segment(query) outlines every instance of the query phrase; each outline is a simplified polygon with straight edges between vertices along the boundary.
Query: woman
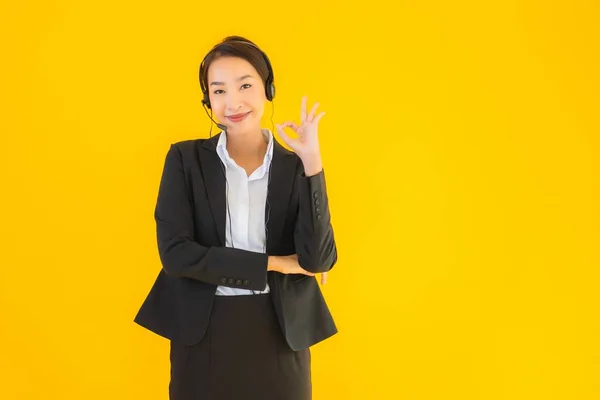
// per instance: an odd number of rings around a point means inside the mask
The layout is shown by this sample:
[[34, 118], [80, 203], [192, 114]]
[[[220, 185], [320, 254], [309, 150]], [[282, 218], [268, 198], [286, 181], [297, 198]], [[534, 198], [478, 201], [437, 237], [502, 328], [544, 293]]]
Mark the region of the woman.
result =
[[[260, 127], [265, 102], [273, 100], [275, 92], [273, 71], [268, 58], [256, 45], [243, 37], [232, 36], [226, 38], [208, 53], [200, 67], [200, 83], [203, 94], [203, 105], [216, 115], [221, 132], [210, 139], [185, 140], [172, 144], [166, 156], [154, 215], [157, 226], [157, 240], [162, 269], [135, 319], [136, 323], [170, 340], [171, 377], [168, 391], [171, 400], [216, 399], [306, 400], [312, 398], [310, 346], [335, 334], [337, 330], [314, 275], [321, 273], [321, 283], [337, 260], [337, 251], [332, 228], [317, 133], [318, 122], [325, 113], [316, 114], [318, 103], [306, 112], [306, 97], [302, 98], [300, 123], [285, 122], [277, 126], [279, 134], [293, 151], [287, 150], [274, 139], [271, 131]], [[283, 130], [286, 126], [298, 133], [298, 139], [290, 139]]]

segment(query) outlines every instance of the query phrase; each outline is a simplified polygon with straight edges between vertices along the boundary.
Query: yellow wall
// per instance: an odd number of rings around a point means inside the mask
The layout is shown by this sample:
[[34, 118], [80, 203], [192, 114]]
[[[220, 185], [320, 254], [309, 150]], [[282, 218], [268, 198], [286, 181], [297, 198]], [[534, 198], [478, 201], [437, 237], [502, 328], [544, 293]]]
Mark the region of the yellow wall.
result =
[[[162, 164], [170, 142], [208, 136], [209, 122], [202, 108], [196, 76], [198, 63], [212, 45], [228, 34], [241, 34], [257, 42], [270, 56], [276, 71], [275, 123], [298, 118], [301, 95], [306, 94], [327, 113], [319, 127], [340, 259], [323, 290], [341, 331], [335, 338], [313, 347], [314, 399], [596, 399], [600, 397], [599, 192], [599, 7], [596, 1], [471, 1], [407, 1], [395, 6], [380, 0], [352, 6], [343, 1], [253, 2], [41, 1], [4, 0], [0, 6], [0, 35], [2, 42], [0, 125], [1, 142], [0, 399], [167, 399], [168, 342], [131, 322], [159, 270], [153, 213]], [[270, 128], [271, 107], [266, 105], [265, 126]]]

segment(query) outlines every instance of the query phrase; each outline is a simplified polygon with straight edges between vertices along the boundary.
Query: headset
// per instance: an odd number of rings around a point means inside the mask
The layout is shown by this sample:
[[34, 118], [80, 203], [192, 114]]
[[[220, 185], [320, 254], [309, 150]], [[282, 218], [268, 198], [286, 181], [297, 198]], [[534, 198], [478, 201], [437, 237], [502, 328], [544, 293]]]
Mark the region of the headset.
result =
[[261, 53], [267, 65], [269, 75], [268, 76], [265, 83], [265, 90], [266, 98], [271, 102], [275, 96], [274, 74], [271, 63], [267, 55], [256, 45], [250, 41], [242, 40], [229, 40], [218, 44], [209, 51], [200, 64], [199, 75], [199, 82], [203, 95], [202, 104], [211, 110], [211, 107], [208, 89], [205, 85], [203, 80], [203, 76], [205, 72], [205, 60], [210, 54], [221, 46], [231, 43], [243, 43], [253, 47]]

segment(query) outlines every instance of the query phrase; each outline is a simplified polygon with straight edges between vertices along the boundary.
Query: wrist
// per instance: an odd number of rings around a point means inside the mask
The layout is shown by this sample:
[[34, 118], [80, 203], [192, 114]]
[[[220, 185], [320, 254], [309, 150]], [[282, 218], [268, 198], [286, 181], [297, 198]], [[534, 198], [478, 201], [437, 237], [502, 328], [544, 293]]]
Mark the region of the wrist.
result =
[[320, 157], [306, 162], [303, 161], [304, 169], [304, 175], [308, 177], [311, 176], [316, 175], [321, 172], [323, 168], [321, 158], [320, 160]]
[[267, 269], [267, 271], [278, 271], [279, 269], [280, 262], [279, 261], [279, 257], [277, 256], [268, 256]]

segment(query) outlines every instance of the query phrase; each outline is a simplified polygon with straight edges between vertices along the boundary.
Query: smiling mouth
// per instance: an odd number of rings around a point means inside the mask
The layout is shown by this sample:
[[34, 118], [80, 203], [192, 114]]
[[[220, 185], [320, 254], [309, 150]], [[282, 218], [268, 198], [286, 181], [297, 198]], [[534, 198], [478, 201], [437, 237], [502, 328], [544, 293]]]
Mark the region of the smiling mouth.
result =
[[250, 112], [248, 112], [246, 113], [233, 115], [227, 116], [226, 117], [231, 120], [235, 121], [239, 121], [245, 118]]
[[246, 115], [251, 113], [250, 112], [249, 110], [247, 113], [231, 115], [226, 115], [227, 118], [241, 118]]

